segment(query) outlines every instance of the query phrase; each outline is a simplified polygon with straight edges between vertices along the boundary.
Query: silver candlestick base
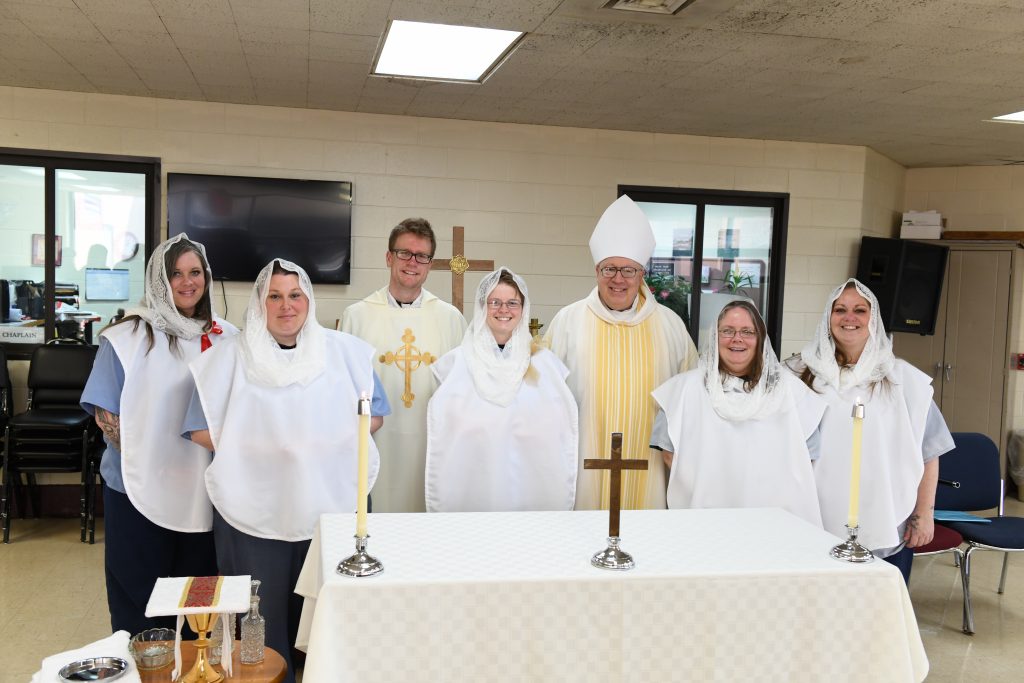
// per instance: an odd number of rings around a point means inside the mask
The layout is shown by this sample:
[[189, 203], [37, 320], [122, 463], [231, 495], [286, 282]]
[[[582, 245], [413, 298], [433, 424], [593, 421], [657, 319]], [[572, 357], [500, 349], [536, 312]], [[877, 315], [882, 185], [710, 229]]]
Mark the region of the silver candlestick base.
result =
[[383, 571], [384, 567], [381, 562], [366, 552], [367, 541], [369, 535], [363, 537], [355, 536], [356, 542], [356, 553], [342, 560], [337, 567], [337, 572], [342, 575], [353, 577], [366, 577], [375, 575]]
[[635, 562], [630, 554], [620, 549], [618, 545], [620, 540], [616, 535], [607, 537], [608, 547], [594, 555], [591, 560], [591, 564], [596, 567], [603, 569], [616, 570], [628, 570], [635, 567]]
[[833, 547], [830, 552], [830, 556], [837, 560], [855, 563], [865, 563], [873, 561], [874, 557], [870, 551], [857, 542], [859, 530], [859, 526], [852, 526], [846, 525], [848, 536], [847, 540]]

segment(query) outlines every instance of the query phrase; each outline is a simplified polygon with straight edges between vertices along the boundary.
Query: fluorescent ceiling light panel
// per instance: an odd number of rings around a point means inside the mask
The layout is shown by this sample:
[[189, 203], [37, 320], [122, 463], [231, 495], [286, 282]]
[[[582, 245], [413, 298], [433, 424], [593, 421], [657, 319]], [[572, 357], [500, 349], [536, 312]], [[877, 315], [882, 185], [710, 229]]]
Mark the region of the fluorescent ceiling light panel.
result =
[[683, 8], [695, 1], [693, 0], [611, 0], [603, 6], [615, 10], [643, 12], [670, 15], [676, 13]]
[[378, 75], [456, 81], [481, 82], [525, 33], [515, 31], [393, 20], [390, 25], [372, 73]]
[[1001, 122], [1024, 123], [1024, 111], [1021, 111], [994, 117], [992, 120]]

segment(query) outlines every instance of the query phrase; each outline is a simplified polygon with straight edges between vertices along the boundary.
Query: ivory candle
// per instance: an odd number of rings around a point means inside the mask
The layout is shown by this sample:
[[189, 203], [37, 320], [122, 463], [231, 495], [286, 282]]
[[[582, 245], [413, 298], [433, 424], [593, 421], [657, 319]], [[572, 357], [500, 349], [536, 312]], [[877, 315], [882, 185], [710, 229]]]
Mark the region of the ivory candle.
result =
[[851, 466], [850, 492], [847, 525], [851, 528], [858, 526], [861, 459], [862, 435], [863, 421], [865, 413], [864, 405], [858, 396], [855, 402], [852, 413], [853, 422], [852, 439]]
[[364, 392], [358, 402], [358, 459], [357, 482], [357, 517], [356, 536], [362, 538], [367, 537], [368, 476], [368, 450], [370, 434], [370, 410], [371, 402]]

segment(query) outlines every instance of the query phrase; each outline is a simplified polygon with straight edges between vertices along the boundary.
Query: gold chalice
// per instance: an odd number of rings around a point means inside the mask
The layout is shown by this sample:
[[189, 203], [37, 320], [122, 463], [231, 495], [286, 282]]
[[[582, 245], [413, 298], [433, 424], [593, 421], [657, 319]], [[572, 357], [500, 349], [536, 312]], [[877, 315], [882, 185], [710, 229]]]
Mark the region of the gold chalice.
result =
[[208, 660], [207, 649], [210, 645], [209, 636], [216, 618], [220, 618], [220, 614], [205, 613], [203, 614], [187, 614], [186, 618], [191, 629], [198, 634], [198, 638], [195, 642], [196, 658], [191, 670], [178, 679], [179, 683], [218, 683], [224, 680], [224, 674], [214, 669]]

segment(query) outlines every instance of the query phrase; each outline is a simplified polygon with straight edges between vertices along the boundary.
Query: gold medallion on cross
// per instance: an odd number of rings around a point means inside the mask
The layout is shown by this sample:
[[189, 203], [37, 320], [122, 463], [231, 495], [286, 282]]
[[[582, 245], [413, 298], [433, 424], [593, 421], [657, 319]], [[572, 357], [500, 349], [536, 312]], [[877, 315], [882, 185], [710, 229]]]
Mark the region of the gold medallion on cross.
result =
[[463, 253], [465, 248], [464, 243], [464, 226], [453, 226], [453, 232], [452, 259], [435, 259], [431, 265], [431, 270], [450, 270], [452, 274], [452, 303], [459, 311], [463, 313], [464, 283], [464, 274], [469, 271], [488, 272], [494, 270], [494, 260], [468, 260]]
[[426, 350], [422, 352], [412, 344], [416, 339], [410, 328], [406, 328], [402, 337], [403, 345], [395, 352], [389, 351], [379, 357], [380, 362], [386, 365], [393, 365], [404, 372], [405, 386], [401, 398], [406, 409], [412, 407], [415, 396], [411, 390], [411, 374], [422, 365], [429, 365], [438, 359]]

